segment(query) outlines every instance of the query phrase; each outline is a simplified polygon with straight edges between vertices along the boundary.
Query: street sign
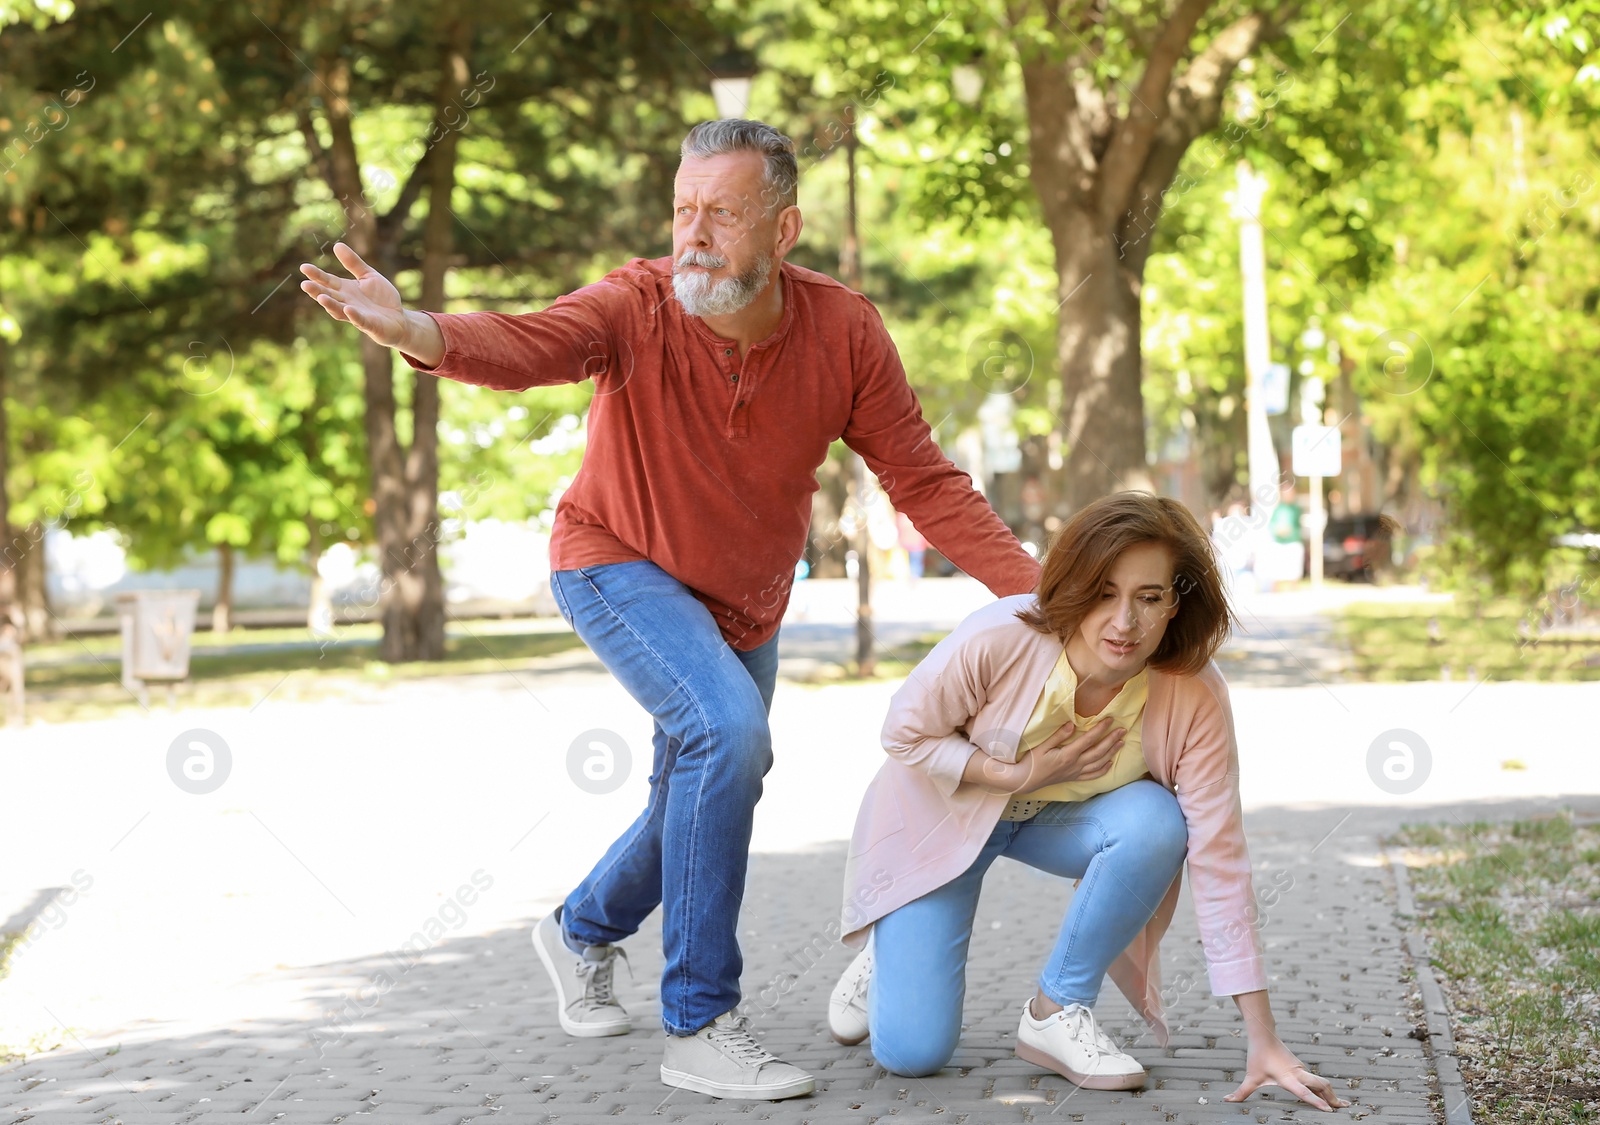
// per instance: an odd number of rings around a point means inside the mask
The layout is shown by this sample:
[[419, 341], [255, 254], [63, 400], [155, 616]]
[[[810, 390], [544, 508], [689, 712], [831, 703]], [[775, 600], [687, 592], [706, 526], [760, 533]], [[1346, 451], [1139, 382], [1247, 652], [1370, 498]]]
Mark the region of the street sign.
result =
[[1289, 396], [1290, 369], [1287, 364], [1273, 363], [1264, 368], [1261, 384], [1261, 389], [1264, 411], [1268, 416], [1285, 414], [1288, 410]]
[[1295, 476], [1316, 477], [1327, 477], [1338, 476], [1342, 470], [1342, 454], [1339, 429], [1335, 427], [1307, 425], [1294, 427], [1292, 434], [1292, 466]]

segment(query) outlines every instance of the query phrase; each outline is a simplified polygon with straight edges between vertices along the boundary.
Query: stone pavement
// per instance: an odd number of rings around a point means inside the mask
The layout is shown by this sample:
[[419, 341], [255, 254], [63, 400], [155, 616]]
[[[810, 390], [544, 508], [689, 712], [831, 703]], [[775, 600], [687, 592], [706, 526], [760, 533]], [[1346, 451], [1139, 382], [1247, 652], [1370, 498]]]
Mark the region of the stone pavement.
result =
[[[661, 1044], [655, 986], [660, 964], [658, 927], [653, 924], [628, 944], [634, 975], [618, 974], [636, 1029], [629, 1037], [574, 1041], [562, 1033], [524, 926], [441, 941], [413, 962], [386, 953], [290, 972], [325, 1013], [319, 1020], [252, 1020], [184, 1035], [104, 1033], [0, 1071], [0, 1122], [58, 1125], [173, 1123], [242, 1118], [290, 1123], [411, 1120], [554, 1123], [617, 1120], [833, 1122], [1131, 1122], [1294, 1121], [1316, 1113], [1277, 1089], [1259, 1093], [1240, 1106], [1222, 1101], [1242, 1072], [1245, 1042], [1233, 1003], [1209, 996], [1187, 894], [1163, 953], [1174, 1035], [1167, 1049], [1155, 1047], [1111, 985], [1102, 994], [1099, 1013], [1151, 1072], [1146, 1090], [1130, 1093], [1085, 1092], [1012, 1056], [1017, 1013], [1071, 891], [1069, 883], [1004, 860], [990, 873], [975, 929], [962, 1044], [950, 1068], [925, 1080], [898, 1079], [875, 1065], [869, 1047], [841, 1048], [826, 1035], [826, 995], [850, 955], [821, 931], [835, 913], [844, 850], [838, 845], [754, 858], [742, 929], [753, 1021], [769, 1049], [817, 1074], [817, 1094], [784, 1102], [724, 1102], [663, 1087], [658, 1080]], [[1379, 858], [1375, 836], [1399, 820], [1394, 811], [1359, 808], [1255, 811], [1247, 823], [1263, 912], [1275, 1012], [1286, 1043], [1354, 1103], [1336, 1116], [1387, 1123], [1432, 1123], [1432, 1066], [1415, 1034], [1420, 1011], [1397, 925], [1393, 880]], [[1537, 812], [1565, 804], [1600, 810], [1593, 797], [1572, 801], [1528, 800], [1472, 810], [1491, 817]]]
[[[88, 886], [56, 909], [0, 985], [0, 1042], [60, 1028], [63, 1046], [0, 1069], [0, 1123], [259, 1121], [691, 1121], [1185, 1122], [1307, 1120], [1315, 1111], [1272, 1089], [1239, 1106], [1222, 1101], [1242, 1072], [1245, 1042], [1233, 1003], [1209, 996], [1187, 900], [1163, 949], [1174, 1041], [1155, 1048], [1113, 987], [1104, 991], [1099, 1014], [1151, 1071], [1150, 1086], [1134, 1095], [1085, 1092], [1012, 1056], [1017, 1014], [1070, 895], [1068, 884], [1003, 860], [989, 874], [974, 939], [963, 1042], [952, 1067], [927, 1080], [898, 1080], [874, 1065], [869, 1045], [843, 1049], [826, 1036], [825, 998], [851, 954], [823, 934], [837, 910], [844, 846], [859, 795], [882, 756], [874, 741], [893, 683], [780, 687], [773, 707], [776, 760], [760, 810], [742, 931], [753, 1023], [770, 1048], [818, 1075], [817, 1094], [783, 1103], [718, 1102], [659, 1084], [658, 922], [627, 943], [633, 974], [619, 979], [637, 1029], [628, 1037], [574, 1042], [561, 1034], [527, 930], [632, 818], [643, 798], [647, 719], [585, 653], [569, 653], [532, 672], [397, 685], [354, 700], [299, 702], [276, 695], [247, 710], [187, 711], [0, 733], [0, 891], [0, 916], [34, 901], [42, 888]], [[1420, 1014], [1377, 837], [1405, 821], [1493, 819], [1568, 806], [1600, 813], [1600, 746], [1588, 718], [1600, 704], [1600, 685], [1346, 684], [1330, 673], [1338, 658], [1308, 607], [1258, 605], [1260, 654], [1232, 669], [1244, 799], [1276, 1012], [1286, 1042], [1355, 1102], [1336, 1116], [1417, 1124], [1434, 1119], [1431, 1064], [1413, 1031]], [[170, 773], [173, 736], [196, 726], [221, 734], [232, 748], [233, 773], [216, 792], [186, 791]], [[611, 788], [586, 785], [571, 756], [598, 727], [636, 749]], [[1397, 728], [1433, 747], [1411, 786], [1398, 789], [1373, 770]], [[822, 586], [793, 633], [802, 660], [849, 616], [843, 593], [828, 607]], [[927, 585], [948, 618], [965, 613], [959, 589]]]

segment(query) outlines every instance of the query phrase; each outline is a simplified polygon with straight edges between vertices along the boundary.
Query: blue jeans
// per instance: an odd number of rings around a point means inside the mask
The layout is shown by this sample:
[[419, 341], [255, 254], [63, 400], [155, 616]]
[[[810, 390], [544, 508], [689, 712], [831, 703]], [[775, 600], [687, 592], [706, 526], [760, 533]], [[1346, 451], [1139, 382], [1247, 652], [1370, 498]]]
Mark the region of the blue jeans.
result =
[[746, 653], [733, 649], [723, 638], [713, 617], [684, 585], [647, 560], [578, 568], [551, 574], [552, 590], [563, 617], [623, 686], [654, 718], [653, 761], [647, 807], [564, 902], [561, 918], [564, 937], [572, 948], [617, 942], [633, 934], [659, 904], [663, 907], [664, 968], [660, 995], [663, 1025], [670, 1034], [691, 1035], [738, 1005], [742, 959], [735, 933], [744, 889], [754, 813], [772, 757], [768, 717], [778, 663], [777, 637]]
[[935, 1073], [949, 1061], [959, 1041], [965, 987], [967, 954], [983, 875], [1002, 854], [1057, 876], [1082, 879], [1038, 980], [1040, 990], [1057, 1004], [1094, 1006], [1108, 967], [1147, 923], [1181, 868], [1187, 849], [1187, 829], [1175, 795], [1154, 781], [1142, 779], [1080, 802], [1054, 802], [1027, 822], [999, 821], [972, 866], [950, 882], [879, 919], [874, 928], [875, 966], [868, 993], [871, 1046], [878, 1063], [899, 1075], [919, 1077]]

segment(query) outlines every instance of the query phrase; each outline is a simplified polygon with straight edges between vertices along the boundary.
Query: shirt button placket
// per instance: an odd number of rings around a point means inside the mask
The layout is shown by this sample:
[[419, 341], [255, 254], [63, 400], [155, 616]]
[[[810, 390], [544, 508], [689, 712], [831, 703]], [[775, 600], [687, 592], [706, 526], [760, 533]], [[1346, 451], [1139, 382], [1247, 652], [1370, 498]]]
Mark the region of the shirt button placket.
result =
[[[748, 389], [745, 389], [741, 398], [740, 379], [740, 373], [736, 370], [729, 370], [729, 379], [734, 388], [736, 399], [733, 405], [733, 413], [730, 425], [730, 433], [735, 436], [745, 436], [748, 432], [748, 409], [747, 405]], [[734, 356], [735, 348], [724, 348], [724, 356], [730, 358]]]

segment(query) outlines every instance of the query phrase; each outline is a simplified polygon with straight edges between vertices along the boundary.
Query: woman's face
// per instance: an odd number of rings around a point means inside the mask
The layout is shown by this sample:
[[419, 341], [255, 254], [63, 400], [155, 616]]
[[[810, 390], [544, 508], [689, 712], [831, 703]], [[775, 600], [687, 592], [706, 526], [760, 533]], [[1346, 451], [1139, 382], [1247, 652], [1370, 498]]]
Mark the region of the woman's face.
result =
[[1080, 624], [1075, 638], [1079, 652], [1104, 667], [1104, 678], [1127, 680], [1143, 668], [1159, 645], [1178, 604], [1173, 586], [1174, 566], [1171, 550], [1162, 543], [1141, 543], [1128, 548], [1114, 561], [1098, 599]]

